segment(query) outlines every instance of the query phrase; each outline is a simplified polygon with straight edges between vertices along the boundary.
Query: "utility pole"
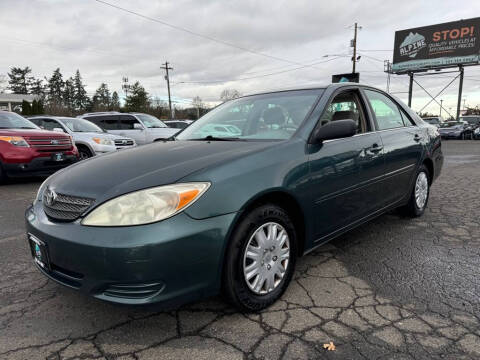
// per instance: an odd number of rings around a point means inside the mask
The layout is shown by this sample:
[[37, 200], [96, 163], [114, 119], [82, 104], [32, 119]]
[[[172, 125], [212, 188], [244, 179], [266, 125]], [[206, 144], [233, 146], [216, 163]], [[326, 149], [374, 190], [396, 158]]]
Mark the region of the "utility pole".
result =
[[357, 44], [357, 36], [358, 28], [360, 28], [362, 27], [358, 27], [357, 23], [355, 23], [354, 26], [354, 37], [352, 43], [353, 51], [353, 55], [352, 60], [353, 64], [352, 73], [355, 73], [356, 69], [356, 64], [357, 58], [356, 60]]
[[169, 75], [169, 70], [173, 70], [173, 68], [168, 66], [169, 64], [167, 60], [160, 69], [164, 69], [166, 71], [165, 80], [167, 81], [168, 95], [169, 103], [170, 119], [173, 119], [172, 107], [171, 98], [170, 88]]
[[443, 99], [441, 99], [440, 102], [440, 112], [439, 117], [441, 117], [443, 104]]
[[129, 82], [128, 77], [123, 77], [122, 80], [122, 84], [121, 86], [125, 93], [125, 97], [129, 96], [128, 95], [129, 86], [128, 82], [128, 80]]

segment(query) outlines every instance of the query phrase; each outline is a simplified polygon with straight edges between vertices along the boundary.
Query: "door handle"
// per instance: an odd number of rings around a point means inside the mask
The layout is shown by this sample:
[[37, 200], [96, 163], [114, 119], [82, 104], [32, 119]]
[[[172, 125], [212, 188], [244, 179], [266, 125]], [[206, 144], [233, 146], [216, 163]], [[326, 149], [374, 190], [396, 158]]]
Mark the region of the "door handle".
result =
[[368, 151], [366, 152], [372, 154], [376, 154], [379, 153], [382, 149], [383, 151], [383, 146], [379, 146], [379, 145], [375, 143], [370, 147], [366, 149]]

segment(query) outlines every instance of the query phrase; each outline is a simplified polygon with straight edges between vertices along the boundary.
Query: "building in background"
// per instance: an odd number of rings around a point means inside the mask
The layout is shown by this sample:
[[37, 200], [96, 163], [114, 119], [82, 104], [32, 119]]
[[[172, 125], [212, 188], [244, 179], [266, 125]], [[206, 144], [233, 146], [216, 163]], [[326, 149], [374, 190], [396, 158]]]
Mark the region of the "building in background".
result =
[[37, 99], [37, 95], [21, 94], [14, 94], [0, 93], [0, 110], [4, 110], [21, 112], [21, 105], [24, 100], [30, 103]]

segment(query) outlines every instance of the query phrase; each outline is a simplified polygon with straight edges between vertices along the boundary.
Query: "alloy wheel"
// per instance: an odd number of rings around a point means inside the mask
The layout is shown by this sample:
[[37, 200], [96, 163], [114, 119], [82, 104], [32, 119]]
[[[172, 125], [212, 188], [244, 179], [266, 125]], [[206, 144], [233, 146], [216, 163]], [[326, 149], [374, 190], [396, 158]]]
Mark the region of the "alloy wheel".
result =
[[419, 209], [423, 209], [426, 203], [428, 195], [428, 185], [429, 187], [427, 175], [426, 176], [425, 172], [420, 172], [417, 177], [415, 187], [415, 198], [416, 204]]
[[253, 233], [248, 242], [245, 250], [243, 262], [243, 268], [244, 278], [250, 290], [258, 295], [263, 295], [271, 292], [276, 289], [281, 282], [285, 274], [289, 264], [290, 252], [290, 243], [288, 233], [282, 225], [274, 222], [269, 222], [262, 225]]

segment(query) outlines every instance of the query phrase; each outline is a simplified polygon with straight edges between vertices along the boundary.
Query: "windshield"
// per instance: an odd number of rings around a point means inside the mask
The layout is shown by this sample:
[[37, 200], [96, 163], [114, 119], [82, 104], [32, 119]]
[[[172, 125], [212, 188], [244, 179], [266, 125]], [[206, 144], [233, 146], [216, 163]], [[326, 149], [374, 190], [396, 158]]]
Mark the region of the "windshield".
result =
[[75, 118], [60, 118], [61, 122], [70, 130], [73, 132], [89, 132], [102, 133], [104, 132], [101, 128], [87, 120]]
[[470, 124], [476, 125], [480, 123], [480, 117], [460, 117], [459, 120], [468, 122]]
[[150, 128], [162, 128], [167, 127], [167, 125], [157, 118], [153, 116], [145, 114], [135, 114], [135, 116], [141, 120], [145, 127]]
[[208, 140], [218, 138], [222, 139], [255, 140], [280, 140], [289, 139], [296, 131], [324, 90], [313, 90], [291, 91], [249, 96], [224, 103], [208, 113], [190, 125], [175, 138], [179, 140]]
[[449, 122], [447, 123], [443, 123], [441, 126], [441, 128], [448, 128], [459, 127], [463, 126], [463, 123], [461, 122]]
[[438, 124], [441, 122], [436, 118], [425, 118], [424, 121], [428, 122], [426, 123], [434, 124]]
[[40, 128], [28, 120], [21, 116], [15, 113], [9, 112], [0, 111], [0, 129], [40, 129]]

